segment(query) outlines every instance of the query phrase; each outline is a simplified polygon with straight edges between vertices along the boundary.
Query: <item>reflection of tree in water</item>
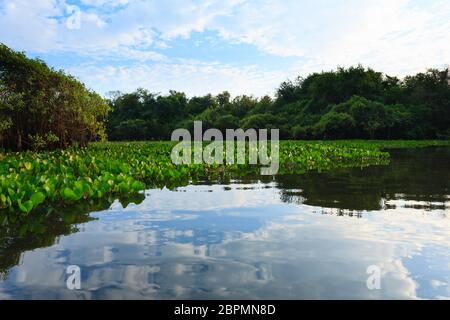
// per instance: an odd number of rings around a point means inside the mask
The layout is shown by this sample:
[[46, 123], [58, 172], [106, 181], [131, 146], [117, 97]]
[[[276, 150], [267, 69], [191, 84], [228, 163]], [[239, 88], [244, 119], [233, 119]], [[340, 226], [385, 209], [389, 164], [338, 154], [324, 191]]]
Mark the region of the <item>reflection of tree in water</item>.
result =
[[[450, 193], [448, 182], [450, 178], [450, 171], [448, 167], [450, 160], [450, 148], [423, 148], [390, 150], [391, 156], [391, 163], [387, 166], [383, 165], [360, 168], [354, 168], [338, 169], [321, 173], [313, 172], [297, 175], [258, 176], [252, 175], [242, 178], [238, 178], [235, 183], [248, 184], [275, 182], [281, 194], [282, 202], [322, 207], [323, 214], [343, 215], [360, 217], [363, 211], [394, 209], [399, 205], [394, 200], [404, 200], [400, 207], [427, 210], [445, 209], [449, 207]], [[217, 184], [222, 182], [215, 180], [202, 180], [199, 184]], [[226, 190], [228, 181], [222, 181]]]
[[281, 192], [281, 198], [283, 202], [303, 204], [328, 208], [343, 209], [333, 214], [355, 215], [355, 212], [396, 208], [395, 200], [405, 200], [401, 207], [410, 208], [415, 208], [427, 210], [444, 209], [448, 207], [449, 196], [450, 192], [448, 184], [450, 180], [450, 171], [448, 167], [450, 160], [450, 149], [446, 148], [425, 149], [403, 150], [392, 151], [392, 160], [390, 166], [375, 166], [362, 169], [344, 169], [321, 173], [313, 172], [302, 175], [277, 176], [276, 180]]
[[[111, 206], [113, 199], [104, 199], [87, 203], [42, 209], [28, 216], [21, 216], [16, 213], [0, 213], [2, 217], [1, 221], [5, 220], [4, 224], [0, 226], [0, 277], [6, 279], [8, 273], [11, 268], [19, 264], [22, 253], [39, 248], [49, 247], [57, 243], [60, 236], [66, 236], [74, 233], [79, 232], [79, 225], [96, 219], [90, 217], [90, 213], [107, 209]], [[123, 207], [125, 207], [132, 203], [140, 204], [145, 198], [143, 194], [130, 196], [119, 199]]]

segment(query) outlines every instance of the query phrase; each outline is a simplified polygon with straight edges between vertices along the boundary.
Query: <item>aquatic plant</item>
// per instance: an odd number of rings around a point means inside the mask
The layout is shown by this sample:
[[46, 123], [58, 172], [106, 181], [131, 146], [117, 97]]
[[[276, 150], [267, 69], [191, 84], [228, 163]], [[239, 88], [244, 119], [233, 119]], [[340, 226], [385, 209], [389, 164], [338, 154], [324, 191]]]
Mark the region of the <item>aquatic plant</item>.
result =
[[[72, 148], [48, 152], [35, 152], [9, 153], [0, 157], [0, 211], [26, 215], [37, 208], [53, 204], [70, 204], [89, 199], [100, 199], [110, 196], [133, 194], [150, 187], [173, 187], [187, 184], [191, 181], [204, 177], [221, 179], [258, 173], [258, 166], [252, 165], [191, 164], [178, 166], [172, 163], [170, 157], [174, 142], [154, 142], [106, 143], [94, 143], [85, 148]], [[362, 167], [370, 165], [385, 164], [389, 161], [389, 153], [380, 150], [387, 147], [405, 147], [439, 145], [449, 145], [448, 141], [392, 142], [378, 141], [280, 141], [280, 174], [293, 173], [301, 173], [312, 170], [320, 171], [346, 167]]]

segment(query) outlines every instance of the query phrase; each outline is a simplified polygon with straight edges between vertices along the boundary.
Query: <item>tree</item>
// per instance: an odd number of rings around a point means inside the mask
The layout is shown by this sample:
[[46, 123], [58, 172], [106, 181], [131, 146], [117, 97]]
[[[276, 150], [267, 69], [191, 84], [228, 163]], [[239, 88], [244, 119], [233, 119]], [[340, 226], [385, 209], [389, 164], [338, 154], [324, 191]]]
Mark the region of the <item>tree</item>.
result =
[[369, 137], [371, 139], [375, 138], [376, 133], [384, 127], [385, 123], [385, 112], [384, 105], [380, 103], [372, 101], [366, 99], [361, 97], [356, 96], [350, 99], [348, 103], [350, 107], [349, 112], [353, 118], [360, 131], [365, 137]]
[[323, 116], [319, 123], [314, 127], [315, 134], [319, 136], [324, 139], [339, 139], [351, 137], [354, 133], [355, 121], [352, 116], [347, 113], [339, 113], [334, 111], [330, 111], [330, 112]]
[[256, 114], [247, 117], [241, 120], [240, 125], [244, 130], [251, 129], [267, 129], [278, 128], [279, 124], [279, 118], [273, 115], [269, 114]]
[[109, 108], [106, 102], [96, 93], [88, 89], [79, 81], [63, 72], [51, 69], [42, 61], [38, 59], [28, 59], [24, 53], [16, 52], [0, 43], [0, 140], [3, 147], [16, 150], [29, 149], [43, 149], [62, 148], [75, 144], [85, 146], [89, 140], [105, 138], [105, 130], [103, 121], [106, 119]]
[[[304, 78], [298, 77], [293, 81], [288, 80], [282, 83], [278, 89], [274, 100], [267, 96], [260, 99], [244, 95], [233, 98], [226, 91], [215, 96], [209, 95], [188, 98], [185, 94], [171, 91], [169, 95], [152, 94], [141, 90], [129, 94], [115, 95], [110, 104], [114, 110], [110, 115], [108, 126], [108, 133], [111, 139], [118, 139], [117, 130], [122, 122], [129, 120], [144, 120], [151, 139], [169, 139], [174, 128], [191, 128], [194, 120], [202, 121], [204, 129], [217, 128], [223, 131], [229, 128], [278, 128], [282, 139], [352, 138], [391, 139], [448, 137], [450, 124], [450, 90], [448, 70], [432, 70], [402, 79], [389, 76], [361, 66], [357, 66], [318, 73], [314, 73]], [[131, 135], [126, 139], [134, 139]]]

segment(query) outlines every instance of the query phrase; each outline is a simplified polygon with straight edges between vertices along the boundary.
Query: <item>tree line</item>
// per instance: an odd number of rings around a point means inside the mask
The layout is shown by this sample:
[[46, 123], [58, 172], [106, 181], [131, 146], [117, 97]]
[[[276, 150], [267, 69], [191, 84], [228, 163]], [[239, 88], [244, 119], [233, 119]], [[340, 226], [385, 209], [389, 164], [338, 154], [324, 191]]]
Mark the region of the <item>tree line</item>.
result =
[[41, 59], [28, 59], [24, 53], [14, 51], [0, 43], [0, 148], [18, 151], [28, 149], [37, 150], [63, 148], [73, 145], [85, 146], [90, 140], [106, 138], [105, 125], [110, 106], [100, 95], [88, 89], [78, 80], [62, 71], [57, 71], [50, 68]]
[[248, 129], [278, 128], [283, 139], [450, 139], [450, 73], [448, 69], [442, 70], [433, 69], [400, 79], [359, 66], [312, 74], [306, 77], [284, 82], [279, 86], [274, 97], [266, 96], [259, 98], [243, 95], [232, 98], [229, 92], [211, 95], [189, 97], [183, 92], [172, 91], [164, 96], [144, 89], [139, 89], [131, 93], [110, 92], [108, 99], [104, 99], [75, 78], [62, 71], [51, 69], [41, 59], [28, 59], [24, 53], [14, 51], [0, 43], [0, 148], [12, 150], [64, 148], [73, 145], [85, 146], [89, 141], [102, 139], [119, 140], [169, 140], [174, 129], [185, 128], [192, 130], [194, 121], [203, 121], [203, 129], [214, 128], [222, 130], [239, 128]]
[[192, 129], [194, 121], [202, 121], [204, 129], [217, 128], [221, 130], [241, 128], [245, 129], [278, 128], [282, 139], [450, 139], [450, 74], [448, 69], [442, 70], [431, 69], [426, 72], [400, 79], [359, 66], [312, 74], [305, 78], [299, 77], [293, 81], [283, 82], [277, 90], [274, 98], [267, 96], [260, 98], [244, 95], [231, 98], [230, 93], [224, 92], [215, 96], [210, 94], [188, 98], [185, 93], [172, 91], [167, 95], [155, 94], [141, 88], [132, 93], [122, 94], [118, 92], [111, 93], [109, 103], [113, 111], [109, 115], [107, 129], [109, 140], [165, 140], [170, 139], [172, 131], [177, 128]]

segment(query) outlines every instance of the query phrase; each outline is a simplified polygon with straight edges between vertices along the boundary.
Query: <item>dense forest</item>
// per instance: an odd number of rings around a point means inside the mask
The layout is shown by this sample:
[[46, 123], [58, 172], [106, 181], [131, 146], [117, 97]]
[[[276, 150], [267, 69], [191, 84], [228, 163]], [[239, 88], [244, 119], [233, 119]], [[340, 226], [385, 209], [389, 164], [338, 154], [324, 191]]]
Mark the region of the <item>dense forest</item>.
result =
[[105, 100], [98, 94], [88, 89], [79, 81], [61, 71], [56, 71], [50, 68], [40, 59], [28, 59], [24, 53], [16, 52], [0, 43], [0, 147], [7, 149], [19, 150], [32, 149], [36, 150], [62, 148], [76, 144], [82, 146], [86, 145], [89, 141], [106, 137], [104, 124], [109, 107]]
[[152, 93], [144, 89], [139, 89], [132, 93], [111, 92], [107, 100], [88, 89], [78, 80], [62, 71], [56, 71], [50, 68], [40, 59], [31, 59], [0, 44], [0, 147], [14, 150], [63, 148], [74, 144], [84, 146], [87, 142], [107, 138], [113, 140], [168, 140], [176, 127], [192, 129], [194, 121], [203, 121], [203, 129], [216, 128], [220, 130], [242, 128], [279, 128], [281, 139], [450, 139], [450, 71], [431, 69], [426, 72], [400, 79], [360, 66], [312, 74], [304, 78], [283, 82], [277, 90], [274, 98], [267, 96], [260, 98], [245, 95], [232, 98], [227, 91], [215, 96], [211, 95], [188, 97], [185, 93], [172, 91], [167, 95]]
[[286, 81], [279, 86], [274, 99], [267, 96], [258, 99], [250, 96], [239, 96], [232, 99], [227, 91], [215, 96], [210, 95], [188, 98], [184, 93], [172, 91], [166, 96], [151, 93], [143, 89], [128, 94], [112, 93], [109, 102], [113, 110], [109, 117], [107, 128], [108, 135], [111, 140], [170, 139], [171, 132], [176, 128], [191, 128], [194, 120], [203, 121], [204, 128], [232, 129], [239, 128], [279, 128], [283, 139], [338, 139], [351, 138], [374, 139], [446, 139], [450, 137], [450, 70], [431, 70], [401, 79], [358, 66], [346, 69], [340, 68], [335, 71], [315, 73], [304, 78], [299, 77], [294, 81]]

